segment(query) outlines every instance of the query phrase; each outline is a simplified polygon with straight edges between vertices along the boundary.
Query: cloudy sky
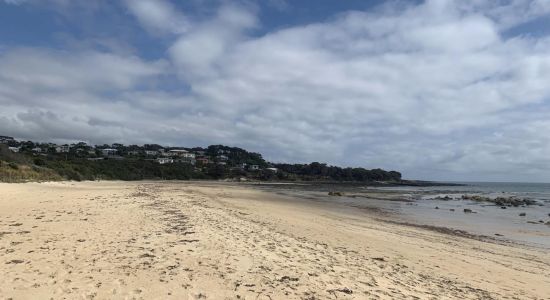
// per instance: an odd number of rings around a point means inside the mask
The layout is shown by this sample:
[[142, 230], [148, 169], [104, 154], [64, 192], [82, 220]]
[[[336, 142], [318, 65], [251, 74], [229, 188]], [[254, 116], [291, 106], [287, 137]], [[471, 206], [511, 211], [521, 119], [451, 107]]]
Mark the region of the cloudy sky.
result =
[[274, 0], [192, 0], [180, 1], [158, 0], [97, 1], [79, 0], [0, 0], [0, 133], [23, 139], [63, 142], [82, 141], [93, 143], [157, 143], [166, 145], [201, 146], [221, 143], [260, 152], [270, 160], [278, 162], [303, 162], [320, 161], [343, 166], [378, 167], [403, 171], [406, 178], [452, 180], [550, 181], [550, 0], [432, 0], [422, 1], [312, 0], [296, 1]]

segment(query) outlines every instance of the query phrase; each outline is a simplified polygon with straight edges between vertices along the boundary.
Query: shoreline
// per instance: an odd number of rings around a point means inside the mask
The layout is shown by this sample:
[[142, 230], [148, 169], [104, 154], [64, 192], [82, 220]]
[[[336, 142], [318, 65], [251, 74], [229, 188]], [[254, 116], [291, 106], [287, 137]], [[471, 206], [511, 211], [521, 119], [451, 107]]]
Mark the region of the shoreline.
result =
[[87, 297], [91, 299], [128, 298], [221, 299], [226, 298], [257, 299], [305, 299], [424, 298], [438, 295], [453, 299], [497, 299], [508, 297], [523, 299], [542, 299], [550, 293], [550, 259], [547, 250], [521, 245], [493, 243], [396, 223], [392, 224], [376, 218], [377, 211], [359, 211], [354, 207], [297, 198], [295, 193], [281, 194], [240, 184], [223, 182], [123, 182], [104, 181], [96, 182], [0, 184], [0, 233], [0, 270], [5, 276], [0, 279], [0, 298], [28, 299], [52, 297]]

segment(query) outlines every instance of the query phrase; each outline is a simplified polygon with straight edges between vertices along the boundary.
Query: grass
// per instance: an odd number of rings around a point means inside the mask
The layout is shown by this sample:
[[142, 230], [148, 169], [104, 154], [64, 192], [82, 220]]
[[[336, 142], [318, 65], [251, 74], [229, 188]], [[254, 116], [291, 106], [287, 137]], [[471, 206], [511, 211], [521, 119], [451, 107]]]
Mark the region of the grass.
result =
[[23, 165], [10, 162], [0, 161], [0, 182], [16, 183], [18, 182], [41, 181], [59, 181], [64, 179], [58, 173], [50, 169], [36, 166]]

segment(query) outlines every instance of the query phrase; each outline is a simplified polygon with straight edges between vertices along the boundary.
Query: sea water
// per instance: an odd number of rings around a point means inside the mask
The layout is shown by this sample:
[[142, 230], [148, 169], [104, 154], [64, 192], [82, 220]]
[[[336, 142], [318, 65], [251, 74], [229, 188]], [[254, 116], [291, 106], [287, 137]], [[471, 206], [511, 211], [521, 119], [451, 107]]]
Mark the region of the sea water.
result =
[[[377, 203], [382, 207], [398, 214], [401, 220], [421, 225], [445, 227], [462, 230], [475, 234], [487, 236], [550, 248], [550, 225], [546, 225], [550, 220], [550, 184], [539, 183], [456, 182], [462, 186], [398, 187], [381, 188], [401, 193], [405, 199], [415, 200], [411, 202], [407, 202]], [[521, 207], [508, 207], [504, 209], [492, 203], [480, 202], [461, 199], [464, 194], [473, 195], [479, 195], [493, 198], [501, 196], [533, 199], [539, 204]], [[452, 200], [442, 200], [439, 198], [448, 196]], [[474, 213], [465, 213], [463, 209], [469, 209]]]

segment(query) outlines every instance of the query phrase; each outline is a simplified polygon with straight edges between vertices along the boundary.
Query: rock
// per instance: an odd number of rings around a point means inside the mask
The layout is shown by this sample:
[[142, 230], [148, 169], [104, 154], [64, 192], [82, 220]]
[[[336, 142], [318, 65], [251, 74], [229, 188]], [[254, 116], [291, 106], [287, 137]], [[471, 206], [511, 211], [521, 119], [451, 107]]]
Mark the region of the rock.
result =
[[347, 288], [338, 288], [340, 289], [329, 290], [329, 292], [341, 292], [347, 294], [351, 294], [354, 292], [351, 289]]
[[495, 236], [504, 236], [502, 234], [496, 233], [495, 232]]
[[341, 192], [337, 192], [332, 191], [328, 192], [328, 195], [331, 196], [341, 196], [345, 195]]
[[498, 206], [504, 209], [504, 207], [512, 207], [510, 206], [517, 207], [522, 206], [535, 205], [539, 204], [540, 205], [537, 201], [529, 199], [523, 198], [525, 199], [521, 199], [514, 197], [499, 197], [493, 198], [477, 195], [462, 195], [462, 200], [469, 200], [479, 202], [488, 202], [493, 203]]
[[453, 212], [456, 210], [452, 208], [449, 210]]
[[526, 216], [526, 213], [523, 212], [518, 215], [520, 216]]
[[474, 212], [470, 209], [467, 209], [467, 208], [463, 210], [465, 214], [466, 213], [472, 213]]
[[437, 207], [436, 205], [435, 209], [439, 209], [438, 205]]
[[294, 281], [298, 281], [300, 279], [296, 278], [287, 276], [284, 276], [280, 278], [279, 281], [282, 282]]
[[505, 206], [501, 206], [501, 209], [507, 209], [507, 207]]
[[25, 262], [22, 260], [17, 259], [13, 259], [13, 260], [6, 262], [6, 264], [20, 264]]

